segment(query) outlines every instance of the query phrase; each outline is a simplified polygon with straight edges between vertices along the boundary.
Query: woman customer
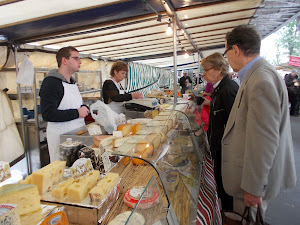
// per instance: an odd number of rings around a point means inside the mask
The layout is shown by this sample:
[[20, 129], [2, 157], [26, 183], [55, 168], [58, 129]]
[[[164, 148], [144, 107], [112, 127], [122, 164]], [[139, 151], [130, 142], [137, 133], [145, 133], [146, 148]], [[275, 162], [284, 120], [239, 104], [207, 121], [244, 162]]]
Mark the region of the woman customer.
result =
[[[221, 169], [221, 142], [225, 127], [233, 104], [239, 87], [236, 82], [235, 82], [229, 78], [229, 63], [225, 59], [220, 53], [215, 53], [210, 55], [202, 60], [201, 65], [203, 69], [203, 75], [205, 80], [213, 85], [213, 91], [211, 95], [212, 100], [210, 104], [209, 126], [208, 127], [207, 134], [210, 146], [210, 150], [214, 161], [214, 170], [217, 186], [218, 194], [221, 200], [222, 208], [224, 210], [232, 210], [233, 206], [233, 202], [232, 197], [227, 194], [224, 190], [222, 182]], [[203, 105], [207, 103], [208, 100], [204, 100]]]
[[126, 77], [126, 73], [128, 72], [128, 68], [127, 64], [122, 61], [117, 61], [112, 65], [110, 73], [111, 77], [104, 82], [102, 90], [102, 95], [104, 99], [104, 103], [109, 105], [112, 110], [119, 114], [124, 112], [124, 107], [123, 105], [124, 101], [128, 101], [132, 99], [139, 99], [144, 98], [142, 94], [138, 92], [130, 94], [126, 93], [123, 88], [120, 82]]

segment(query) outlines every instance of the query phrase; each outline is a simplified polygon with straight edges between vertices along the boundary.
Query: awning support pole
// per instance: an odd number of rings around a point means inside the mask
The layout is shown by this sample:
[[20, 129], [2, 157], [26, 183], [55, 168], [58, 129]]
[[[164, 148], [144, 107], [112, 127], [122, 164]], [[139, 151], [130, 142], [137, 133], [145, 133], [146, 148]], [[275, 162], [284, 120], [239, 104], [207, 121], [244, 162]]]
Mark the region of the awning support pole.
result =
[[[21, 88], [20, 84], [17, 84], [17, 88], [18, 94], [19, 104], [21, 120], [21, 128], [23, 141], [25, 152], [26, 161], [27, 165], [27, 171], [28, 175], [30, 175], [32, 171], [31, 164], [30, 156], [29, 152], [27, 148], [27, 144], [25, 132], [24, 117], [23, 112], [22, 101]], [[16, 70], [16, 76], [18, 76], [19, 70], [18, 68], [17, 47], [18, 46], [14, 45], [14, 54]]]

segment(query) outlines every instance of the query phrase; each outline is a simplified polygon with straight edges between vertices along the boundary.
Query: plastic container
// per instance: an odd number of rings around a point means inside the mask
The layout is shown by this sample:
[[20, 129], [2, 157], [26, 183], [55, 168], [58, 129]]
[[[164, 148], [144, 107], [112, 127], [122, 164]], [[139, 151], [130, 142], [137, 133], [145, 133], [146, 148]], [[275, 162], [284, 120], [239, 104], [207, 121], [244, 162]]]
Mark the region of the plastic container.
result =
[[60, 160], [65, 161], [66, 161], [66, 166], [71, 167], [73, 164], [78, 158], [77, 153], [80, 148], [83, 147], [81, 142], [79, 141], [73, 141], [72, 138], [67, 138], [67, 139], [65, 142], [61, 143], [59, 147], [60, 155]]

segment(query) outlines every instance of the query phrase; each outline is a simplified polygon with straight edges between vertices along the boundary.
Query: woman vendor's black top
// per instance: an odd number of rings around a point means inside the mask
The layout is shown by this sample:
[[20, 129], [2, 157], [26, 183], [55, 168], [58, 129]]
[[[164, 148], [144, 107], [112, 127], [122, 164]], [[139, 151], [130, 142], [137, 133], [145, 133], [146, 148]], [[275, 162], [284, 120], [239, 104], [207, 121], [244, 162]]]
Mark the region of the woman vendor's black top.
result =
[[[102, 92], [102, 94], [104, 101], [105, 104], [108, 104], [113, 101], [115, 102], [119, 102], [128, 101], [132, 99], [132, 95], [125, 92], [125, 94], [119, 94], [119, 91], [115, 84], [112, 80], [106, 80], [103, 85]], [[121, 90], [123, 90], [123, 87], [120, 85]]]

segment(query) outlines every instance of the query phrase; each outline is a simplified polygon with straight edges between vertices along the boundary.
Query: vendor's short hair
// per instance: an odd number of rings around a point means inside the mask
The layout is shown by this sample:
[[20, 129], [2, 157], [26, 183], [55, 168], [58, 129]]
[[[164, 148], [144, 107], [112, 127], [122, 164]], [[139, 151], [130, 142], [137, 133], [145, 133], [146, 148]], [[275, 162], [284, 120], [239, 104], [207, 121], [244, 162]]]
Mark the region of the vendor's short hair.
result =
[[236, 27], [231, 31], [226, 34], [226, 36], [227, 48], [231, 47], [229, 46], [237, 45], [246, 56], [252, 55], [261, 53], [260, 52], [261, 42], [261, 38], [259, 33], [254, 26], [248, 25], [240, 25]]
[[223, 76], [229, 75], [229, 64], [227, 60], [225, 59], [221, 53], [216, 52], [208, 56], [201, 61], [201, 66], [208, 69], [208, 68], [212, 68], [216, 70], [221, 70]]
[[56, 55], [56, 58], [58, 66], [59, 67], [61, 66], [61, 62], [63, 57], [65, 57], [67, 59], [71, 56], [71, 52], [74, 51], [79, 52], [75, 47], [69, 46], [68, 47], [64, 47], [59, 50]]
[[125, 71], [128, 72], [128, 66], [125, 62], [121, 61], [118, 61], [114, 63], [113, 64], [110, 71], [110, 75], [113, 76], [114, 76], [114, 71], [116, 70], [117, 72], [121, 71]]

